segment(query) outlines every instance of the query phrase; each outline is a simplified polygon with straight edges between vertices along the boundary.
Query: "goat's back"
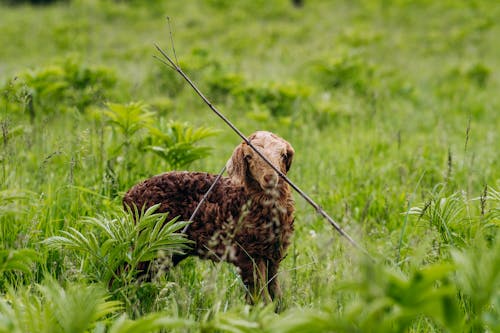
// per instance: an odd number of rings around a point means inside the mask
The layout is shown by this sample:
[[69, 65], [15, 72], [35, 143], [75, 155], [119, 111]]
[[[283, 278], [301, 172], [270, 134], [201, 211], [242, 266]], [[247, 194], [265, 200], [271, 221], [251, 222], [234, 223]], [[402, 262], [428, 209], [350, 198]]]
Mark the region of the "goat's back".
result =
[[[147, 209], [156, 204], [160, 204], [157, 212], [168, 212], [172, 218], [178, 216], [180, 220], [189, 220], [196, 207], [215, 180], [217, 176], [208, 173], [198, 172], [179, 172], [175, 171], [154, 176], [132, 187], [125, 195], [123, 201], [124, 206], [132, 209], [136, 206], [138, 210]], [[241, 207], [241, 203], [245, 201], [245, 193], [243, 188], [232, 183], [230, 179], [226, 177], [221, 177], [210, 193], [205, 203], [198, 212], [196, 220], [205, 220], [205, 218], [215, 222], [215, 221], [205, 214], [212, 215], [206, 210], [214, 204], [219, 208], [211, 213], [217, 215], [223, 211], [233, 212], [238, 211]], [[231, 198], [230, 202], [227, 198]]]
[[[273, 207], [265, 198], [260, 200], [254, 195], [248, 193], [243, 186], [234, 183], [230, 178], [221, 177], [200, 208], [187, 230], [186, 234], [189, 239], [195, 242], [192, 252], [202, 257], [217, 258], [223, 256], [229, 246], [234, 248], [235, 254], [234, 261], [239, 261], [238, 257], [256, 256], [271, 258], [276, 261], [281, 261], [284, 251], [289, 244], [289, 239], [293, 230], [293, 203], [287, 195], [283, 203], [279, 199], [275, 202], [283, 205], [273, 213]], [[171, 218], [179, 216], [180, 220], [188, 221], [196, 207], [215, 180], [217, 175], [198, 172], [168, 172], [148, 179], [132, 187], [126, 194], [123, 201], [124, 205], [134, 209], [146, 209], [156, 204], [160, 204], [157, 212], [168, 212]]]

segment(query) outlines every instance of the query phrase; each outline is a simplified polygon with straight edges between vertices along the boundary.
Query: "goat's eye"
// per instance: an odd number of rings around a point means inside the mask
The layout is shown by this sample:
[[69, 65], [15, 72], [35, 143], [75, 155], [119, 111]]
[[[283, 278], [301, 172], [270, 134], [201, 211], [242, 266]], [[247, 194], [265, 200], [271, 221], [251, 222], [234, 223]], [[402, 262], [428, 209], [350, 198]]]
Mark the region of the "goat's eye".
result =
[[288, 155], [285, 153], [284, 153], [281, 155], [282, 159], [286, 161], [288, 159]]
[[252, 157], [249, 153], [249, 155], [246, 155], [244, 156], [245, 160], [249, 161], [250, 159], [251, 161]]

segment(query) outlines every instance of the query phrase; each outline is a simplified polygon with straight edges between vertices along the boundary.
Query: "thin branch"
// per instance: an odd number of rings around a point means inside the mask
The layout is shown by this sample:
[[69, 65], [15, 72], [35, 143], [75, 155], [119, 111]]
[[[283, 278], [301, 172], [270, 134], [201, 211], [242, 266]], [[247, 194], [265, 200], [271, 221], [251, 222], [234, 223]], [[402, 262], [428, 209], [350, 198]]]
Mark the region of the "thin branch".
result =
[[257, 149], [253, 145], [240, 130], [227, 119], [205, 96], [194, 83], [156, 43], [155, 47], [168, 62], [169, 67], [173, 67], [175, 71], [179, 73], [184, 79], [193, 89], [196, 93], [210, 109], [226, 123], [233, 131], [237, 133], [244, 142], [254, 150], [257, 155], [261, 158], [288, 184], [305, 200], [315, 209], [317, 213], [328, 221], [340, 235], [347, 239], [352, 245], [363, 253], [372, 260], [375, 260], [368, 252], [368, 251], [361, 246], [338, 225], [323, 209], [295, 184], [283, 173], [275, 166]]
[[160, 58], [155, 55], [153, 55], [153, 58], [159, 61], [171, 69], [175, 71], [177, 71], [176, 67], [173, 66], [169, 63]]
[[172, 30], [170, 17], [168, 16], [167, 15], [168, 27], [169, 25], [170, 39], [171, 45], [175, 60], [176, 65], [180, 67], [179, 64], [176, 53], [173, 36]]
[[[219, 173], [214, 181], [210, 187], [204, 195], [196, 207], [188, 221], [188, 222], [192, 222], [202, 204], [208, 197], [208, 196], [218, 182], [222, 176], [226, 169], [226, 166], [224, 166]], [[182, 233], [184, 233], [185, 234], [190, 224], [189, 223], [183, 228]]]

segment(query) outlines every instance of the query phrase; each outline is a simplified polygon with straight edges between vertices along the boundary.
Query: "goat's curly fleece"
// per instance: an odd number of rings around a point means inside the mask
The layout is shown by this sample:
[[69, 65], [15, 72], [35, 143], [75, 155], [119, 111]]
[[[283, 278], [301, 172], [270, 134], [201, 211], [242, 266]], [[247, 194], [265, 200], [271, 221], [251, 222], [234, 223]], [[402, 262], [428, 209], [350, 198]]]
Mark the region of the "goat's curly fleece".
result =
[[[221, 177], [201, 207], [186, 232], [187, 237], [195, 243], [190, 251], [182, 256], [174, 256], [174, 264], [188, 255], [193, 255], [217, 261], [223, 260], [234, 264], [238, 267], [244, 283], [248, 286], [250, 292], [260, 294], [267, 297], [261, 289], [266, 288], [271, 298], [279, 297], [281, 293], [276, 276], [279, 265], [285, 254], [293, 232], [293, 220], [294, 204], [289, 186], [280, 178], [272, 190], [263, 190], [257, 182], [243, 184], [230, 177]], [[132, 187], [126, 194], [123, 200], [124, 206], [143, 208], [148, 208], [159, 203], [159, 212], [168, 212], [171, 218], [179, 216], [179, 220], [187, 221], [204, 195], [215, 180], [216, 175], [199, 172], [168, 172], [148, 179]]]

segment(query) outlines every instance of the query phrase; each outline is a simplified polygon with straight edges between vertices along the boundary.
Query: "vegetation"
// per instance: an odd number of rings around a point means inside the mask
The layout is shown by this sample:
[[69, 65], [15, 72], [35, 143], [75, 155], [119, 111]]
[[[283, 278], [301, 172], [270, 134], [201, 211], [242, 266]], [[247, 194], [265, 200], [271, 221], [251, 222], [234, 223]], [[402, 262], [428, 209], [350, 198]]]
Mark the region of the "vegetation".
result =
[[[83, 1], [75, 0], [32, 6], [29, 1], [0, 1], [1, 60], [0, 70], [0, 332], [445, 332], [500, 332], [500, 111], [500, 51], [498, 46], [500, 8], [492, 1], [344, 1], [307, 1], [299, 9], [286, 0], [234, 2], [222, 0], [198, 1]], [[133, 212], [122, 211], [121, 198], [128, 188], [142, 179], [174, 168], [218, 173], [240, 140], [204, 105], [176, 73], [154, 59], [156, 42], [172, 54], [171, 33], [179, 65], [245, 134], [260, 129], [272, 130], [292, 143], [297, 153], [289, 177], [316, 201], [376, 259], [374, 263], [344, 240], [297, 195], [294, 240], [280, 274], [284, 295], [281, 313], [274, 313], [274, 305], [246, 306], [243, 285], [233, 266], [191, 259], [169, 268], [168, 255], [190, 245], [179, 232], [185, 224], [151, 210], [135, 221]], [[135, 272], [141, 261], [156, 257], [163, 270], [146, 284]], [[171, 32], [165, 16], [171, 17]]]

